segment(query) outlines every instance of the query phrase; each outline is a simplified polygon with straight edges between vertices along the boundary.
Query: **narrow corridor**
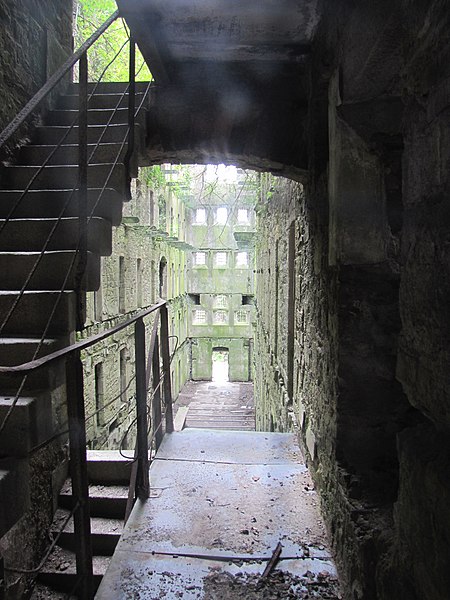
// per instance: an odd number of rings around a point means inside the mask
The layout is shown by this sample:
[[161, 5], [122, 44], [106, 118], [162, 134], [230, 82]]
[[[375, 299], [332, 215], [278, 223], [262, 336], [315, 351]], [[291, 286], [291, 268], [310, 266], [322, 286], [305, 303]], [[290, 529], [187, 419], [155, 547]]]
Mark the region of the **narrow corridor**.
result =
[[[303, 598], [339, 599], [335, 570], [327, 543], [324, 524], [318, 510], [318, 500], [294, 434], [213, 431], [189, 429], [165, 437], [150, 470], [151, 495], [146, 502], [137, 501], [96, 596], [97, 600], [152, 599], [231, 599]], [[262, 576], [280, 542], [282, 547], [279, 561], [270, 575]]]

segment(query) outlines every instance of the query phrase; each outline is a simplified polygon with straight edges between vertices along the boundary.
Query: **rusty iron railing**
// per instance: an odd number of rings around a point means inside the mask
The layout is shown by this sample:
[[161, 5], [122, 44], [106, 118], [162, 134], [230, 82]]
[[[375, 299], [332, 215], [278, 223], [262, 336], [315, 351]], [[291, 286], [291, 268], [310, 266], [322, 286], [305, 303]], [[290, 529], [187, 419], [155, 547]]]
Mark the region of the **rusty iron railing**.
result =
[[[135, 457], [130, 484], [126, 518], [128, 517], [135, 499], [146, 500], [150, 495], [149, 476], [149, 411], [152, 416], [152, 429], [156, 450], [161, 443], [163, 425], [166, 433], [172, 433], [174, 429], [173, 420], [169, 338], [167, 301], [163, 301], [128, 318], [114, 327], [35, 360], [20, 365], [0, 368], [0, 374], [21, 377], [49, 367], [62, 360], [66, 361], [67, 400], [70, 461], [70, 472], [72, 480], [74, 531], [76, 542], [77, 580], [80, 584], [79, 597], [88, 599], [93, 597], [93, 575], [88, 486], [86, 450], [86, 421], [84, 395], [84, 380], [81, 352], [133, 325], [135, 334], [136, 403], [137, 427]], [[144, 319], [154, 313], [155, 317], [148, 352], [146, 348], [146, 330]]]

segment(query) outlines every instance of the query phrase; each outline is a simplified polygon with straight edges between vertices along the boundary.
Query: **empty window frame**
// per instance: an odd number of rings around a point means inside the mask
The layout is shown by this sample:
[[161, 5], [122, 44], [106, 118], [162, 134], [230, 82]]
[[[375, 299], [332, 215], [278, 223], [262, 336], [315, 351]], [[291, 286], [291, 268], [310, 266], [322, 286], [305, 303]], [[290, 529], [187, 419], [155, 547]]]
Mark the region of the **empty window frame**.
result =
[[101, 270], [100, 273], [100, 285], [98, 290], [94, 292], [94, 321], [101, 321], [103, 316], [103, 294], [102, 281]]
[[202, 309], [197, 309], [193, 311], [193, 323], [196, 324], [206, 324], [207, 322], [206, 315], [206, 311]]
[[201, 303], [200, 298], [200, 294], [189, 294], [189, 297], [192, 302], [196, 305], [200, 305]]
[[136, 267], [136, 300], [137, 308], [141, 308], [143, 305], [143, 289], [142, 266], [142, 260], [139, 258], [137, 258]]
[[242, 252], [237, 252], [236, 257], [236, 267], [240, 268], [243, 267], [247, 267], [248, 265], [248, 253], [245, 251], [240, 251]]
[[195, 252], [194, 255], [194, 265], [197, 266], [202, 266], [206, 265], [206, 252]]
[[122, 255], [119, 258], [119, 278], [118, 284], [119, 288], [118, 293], [119, 294], [118, 301], [118, 310], [122, 315], [125, 311], [125, 299], [126, 295], [125, 286], [125, 259]]
[[239, 310], [235, 312], [234, 320], [237, 325], [243, 324], [247, 324], [248, 322], [248, 315], [247, 311], [241, 310]]
[[239, 208], [237, 212], [237, 222], [240, 224], [248, 224], [249, 222], [249, 213], [248, 209], [244, 208]]
[[226, 207], [220, 207], [216, 209], [215, 222], [220, 225], [225, 225], [227, 222], [228, 215], [228, 211]]
[[227, 296], [223, 295], [216, 295], [214, 299], [214, 306], [217, 308], [228, 308], [228, 301]]
[[227, 325], [228, 323], [228, 312], [224, 310], [215, 310], [213, 313], [213, 324]]
[[227, 265], [227, 253], [225, 252], [216, 252], [215, 255], [215, 266], [220, 267], [226, 267]]
[[104, 392], [103, 369], [103, 363], [99, 363], [94, 367], [95, 389], [95, 400], [96, 420], [97, 426], [102, 426], [105, 424], [104, 403]]
[[206, 209], [204, 208], [198, 208], [195, 210], [194, 217], [194, 224], [199, 225], [207, 224], [206, 223]]
[[119, 373], [120, 395], [120, 403], [126, 403], [127, 369], [127, 348], [121, 348], [119, 356]]

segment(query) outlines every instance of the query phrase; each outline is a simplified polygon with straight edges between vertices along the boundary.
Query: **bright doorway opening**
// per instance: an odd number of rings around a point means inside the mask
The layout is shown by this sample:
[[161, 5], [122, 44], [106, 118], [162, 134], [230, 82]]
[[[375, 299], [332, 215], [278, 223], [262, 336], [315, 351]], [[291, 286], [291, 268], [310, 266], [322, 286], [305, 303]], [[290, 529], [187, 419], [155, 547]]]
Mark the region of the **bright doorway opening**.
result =
[[229, 382], [229, 350], [226, 348], [214, 348], [212, 352], [212, 381], [219, 383]]

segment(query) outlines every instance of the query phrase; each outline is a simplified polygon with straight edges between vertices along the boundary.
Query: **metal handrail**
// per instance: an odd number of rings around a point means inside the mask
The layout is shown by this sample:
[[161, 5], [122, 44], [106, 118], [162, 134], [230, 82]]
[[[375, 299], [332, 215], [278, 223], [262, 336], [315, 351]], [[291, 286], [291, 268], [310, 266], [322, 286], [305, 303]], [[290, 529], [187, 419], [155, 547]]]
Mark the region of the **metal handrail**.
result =
[[50, 364], [59, 359], [71, 354], [72, 352], [85, 350], [95, 344], [104, 340], [139, 320], [160, 309], [162, 306], [167, 305], [167, 301], [163, 301], [138, 313], [112, 328], [98, 334], [93, 335], [85, 340], [81, 340], [64, 348], [37, 359], [20, 365], [10, 366], [0, 366], [0, 374], [21, 375], [28, 374]]
[[44, 85], [33, 97], [0, 134], [0, 149], [47, 96], [53, 89], [78, 61], [81, 57], [101, 36], [119, 16], [119, 10], [112, 14], [94, 34], [74, 53], [67, 60], [49, 79]]

